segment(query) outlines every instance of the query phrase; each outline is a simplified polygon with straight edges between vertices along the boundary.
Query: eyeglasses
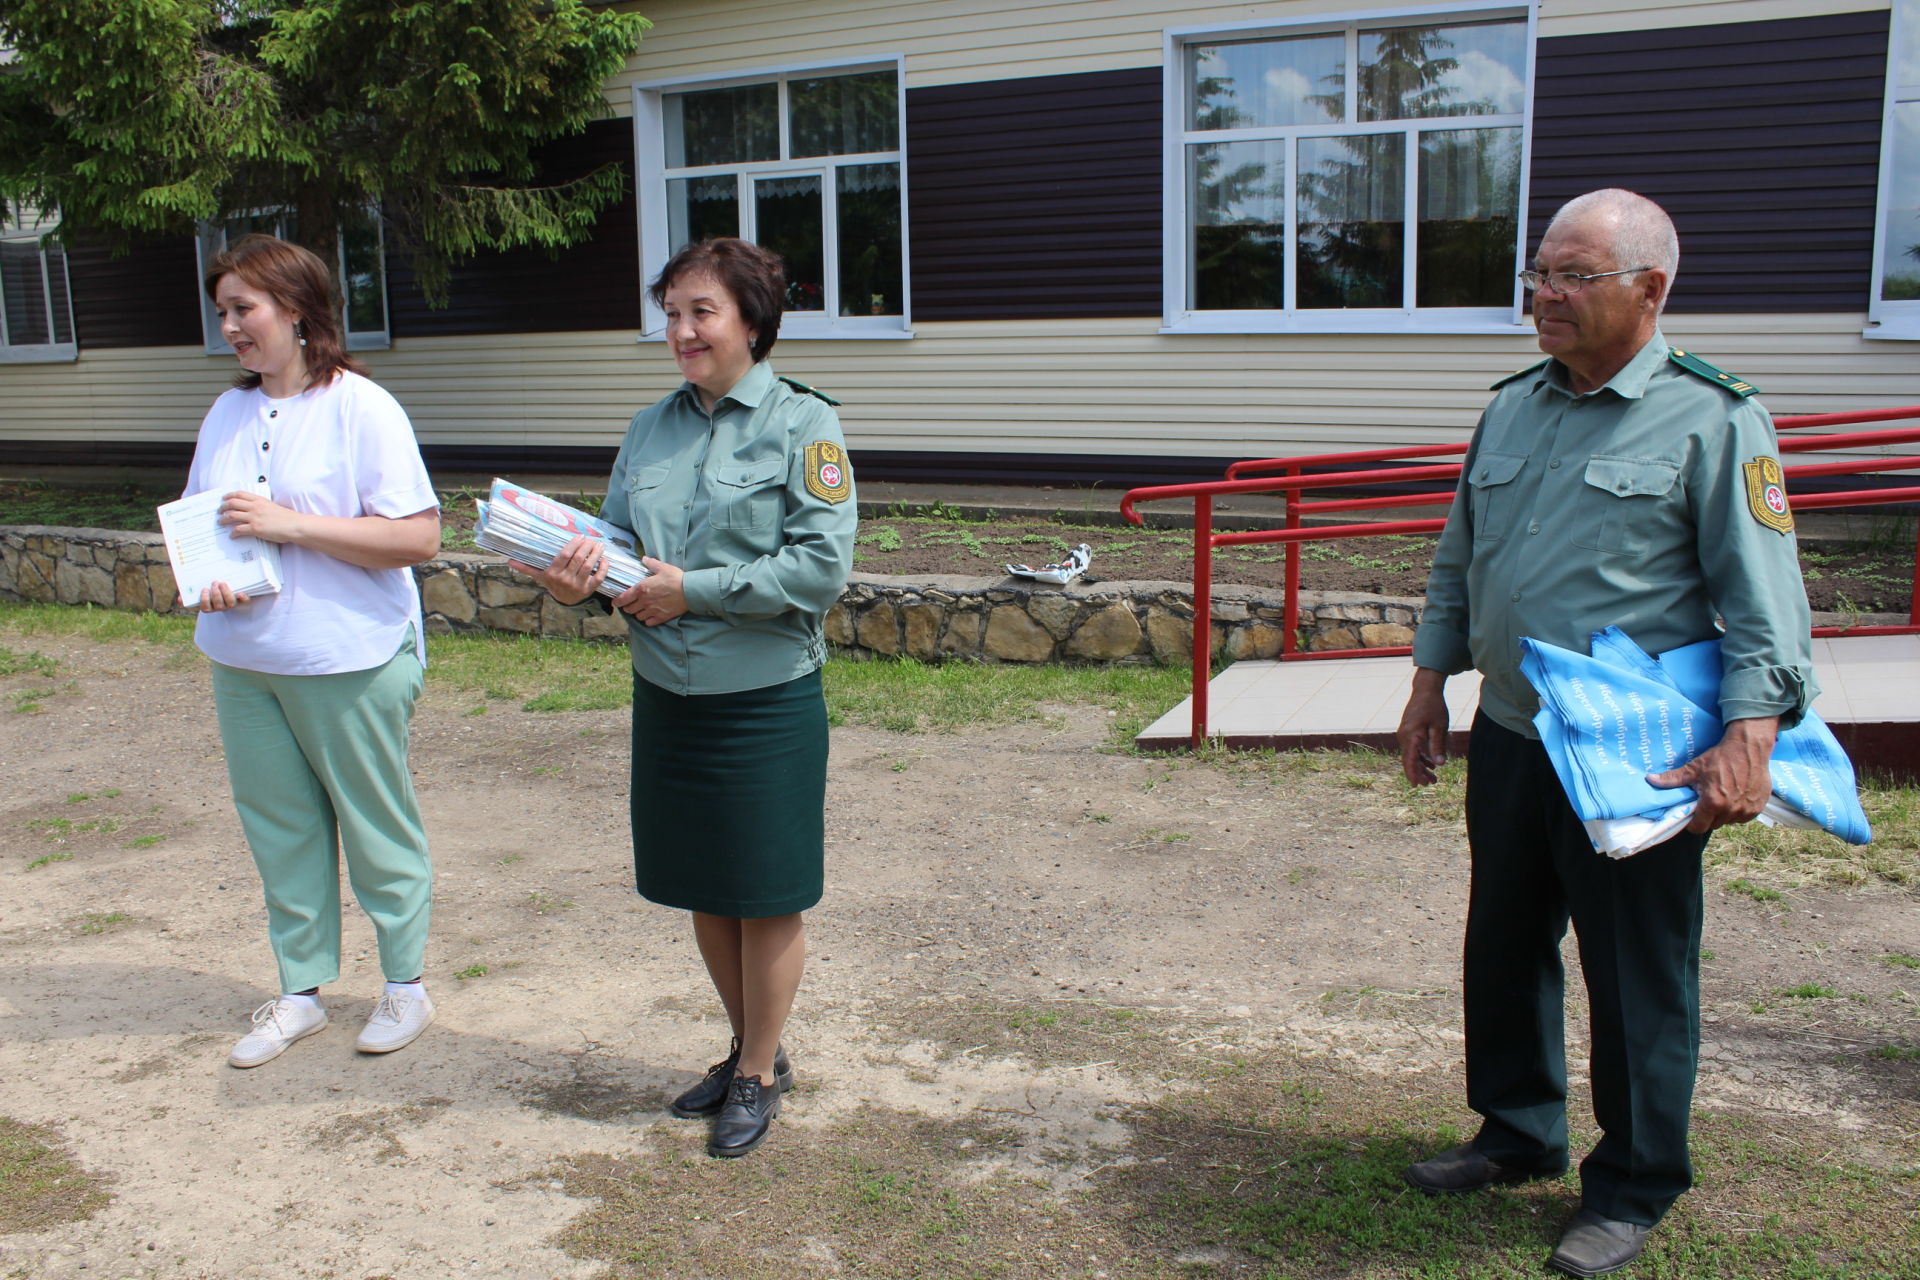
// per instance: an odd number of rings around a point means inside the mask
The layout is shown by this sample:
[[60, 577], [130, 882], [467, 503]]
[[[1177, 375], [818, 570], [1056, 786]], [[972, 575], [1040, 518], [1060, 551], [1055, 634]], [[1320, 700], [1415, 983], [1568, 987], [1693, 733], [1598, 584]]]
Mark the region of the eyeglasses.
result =
[[1648, 265], [1635, 268], [1592, 274], [1561, 272], [1542, 273], [1534, 270], [1528, 270], [1518, 273], [1518, 279], [1526, 290], [1535, 291], [1547, 286], [1560, 295], [1578, 293], [1587, 281], [1654, 269]]

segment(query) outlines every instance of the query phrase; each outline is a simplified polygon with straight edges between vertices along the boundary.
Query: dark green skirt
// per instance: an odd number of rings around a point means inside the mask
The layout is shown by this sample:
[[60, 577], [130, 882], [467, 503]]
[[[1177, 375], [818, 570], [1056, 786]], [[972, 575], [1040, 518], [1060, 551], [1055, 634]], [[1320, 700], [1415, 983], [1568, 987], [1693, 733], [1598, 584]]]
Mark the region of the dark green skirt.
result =
[[633, 707], [630, 809], [637, 891], [649, 900], [667, 906], [734, 918], [764, 918], [802, 911], [819, 902], [823, 887], [824, 803], [828, 738], [821, 674], [817, 671], [781, 685], [723, 694], [679, 696], [636, 677]]

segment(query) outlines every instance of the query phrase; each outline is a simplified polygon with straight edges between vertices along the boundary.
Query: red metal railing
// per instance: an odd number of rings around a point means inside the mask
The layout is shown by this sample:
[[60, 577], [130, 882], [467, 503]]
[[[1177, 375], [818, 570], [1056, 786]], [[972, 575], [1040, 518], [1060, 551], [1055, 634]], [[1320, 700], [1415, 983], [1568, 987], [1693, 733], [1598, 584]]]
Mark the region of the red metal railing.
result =
[[[1143, 523], [1136, 504], [1190, 497], [1194, 502], [1192, 693], [1192, 746], [1206, 741], [1208, 683], [1212, 661], [1212, 554], [1219, 547], [1278, 544], [1286, 546], [1281, 660], [1408, 655], [1411, 646], [1302, 651], [1299, 645], [1300, 544], [1311, 541], [1439, 533], [1445, 517], [1305, 526], [1306, 517], [1397, 508], [1449, 506], [1454, 494], [1429, 492], [1306, 501], [1305, 492], [1439, 481], [1456, 483], [1462, 466], [1456, 462], [1382, 468], [1379, 463], [1458, 456], [1468, 449], [1465, 443], [1432, 447], [1419, 446], [1244, 461], [1230, 464], [1222, 481], [1136, 488], [1124, 496], [1119, 509], [1131, 523]], [[1217, 533], [1211, 529], [1215, 497], [1258, 493], [1285, 493], [1285, 528]], [[1780, 438], [1782, 455], [1920, 443], [1920, 427]], [[1920, 455], [1884, 454], [1782, 468], [1787, 479], [1920, 469]], [[1920, 486], [1801, 495], [1790, 500], [1794, 510], [1808, 510], [1920, 501]], [[1920, 418], [1920, 406], [1850, 413], [1781, 417], [1774, 422], [1780, 432]], [[1815, 628], [1815, 636], [1920, 634], [1920, 533], [1918, 529], [1909, 615], [1905, 625]], [[1308, 476], [1307, 469], [1337, 468]]]

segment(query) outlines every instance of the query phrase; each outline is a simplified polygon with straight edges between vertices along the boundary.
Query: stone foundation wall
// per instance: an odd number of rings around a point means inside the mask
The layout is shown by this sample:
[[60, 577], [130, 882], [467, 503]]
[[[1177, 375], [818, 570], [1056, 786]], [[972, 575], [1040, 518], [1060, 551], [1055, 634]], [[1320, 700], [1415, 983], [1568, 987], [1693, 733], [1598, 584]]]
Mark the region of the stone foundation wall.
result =
[[[860, 655], [908, 655], [927, 662], [954, 657], [999, 662], [1154, 662], [1183, 665], [1191, 661], [1192, 599], [1189, 584], [1164, 582], [1103, 582], [1057, 586], [961, 577], [871, 577], [854, 579], [826, 618], [826, 636], [840, 651]], [[32, 526], [0, 526], [0, 598], [183, 613], [159, 534]], [[562, 607], [490, 554], [449, 554], [415, 567], [429, 633], [496, 631], [607, 640], [624, 639], [626, 625], [594, 605]], [[1414, 599], [1302, 592], [1300, 621], [1305, 647], [1317, 649], [1409, 645], [1422, 602]], [[1283, 616], [1280, 592], [1231, 586], [1214, 588], [1213, 653], [1229, 659], [1273, 658], [1281, 652]]]

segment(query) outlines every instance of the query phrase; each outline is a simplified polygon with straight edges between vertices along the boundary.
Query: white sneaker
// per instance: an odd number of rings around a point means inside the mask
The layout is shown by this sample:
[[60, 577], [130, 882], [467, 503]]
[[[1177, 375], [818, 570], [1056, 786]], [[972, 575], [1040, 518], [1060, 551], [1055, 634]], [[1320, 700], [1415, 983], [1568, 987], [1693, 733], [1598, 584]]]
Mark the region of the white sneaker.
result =
[[236, 1043], [229, 1057], [230, 1065], [237, 1068], [257, 1067], [277, 1057], [296, 1041], [321, 1030], [330, 1022], [326, 1010], [316, 1003], [277, 997], [259, 1007], [250, 1017], [254, 1028]]
[[384, 991], [356, 1042], [356, 1048], [362, 1053], [388, 1053], [402, 1048], [413, 1042], [434, 1020], [436, 1009], [422, 987], [418, 995], [406, 994]]

